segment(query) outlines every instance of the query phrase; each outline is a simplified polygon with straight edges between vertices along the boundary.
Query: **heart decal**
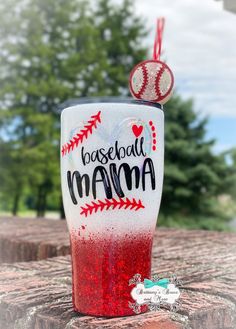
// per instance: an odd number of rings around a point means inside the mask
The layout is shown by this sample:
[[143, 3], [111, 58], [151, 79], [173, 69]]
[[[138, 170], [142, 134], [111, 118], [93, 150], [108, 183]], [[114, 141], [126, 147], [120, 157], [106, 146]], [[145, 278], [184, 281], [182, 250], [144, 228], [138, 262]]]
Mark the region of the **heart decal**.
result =
[[132, 128], [132, 130], [135, 136], [138, 137], [140, 136], [143, 130], [143, 126], [141, 126], [133, 125]]

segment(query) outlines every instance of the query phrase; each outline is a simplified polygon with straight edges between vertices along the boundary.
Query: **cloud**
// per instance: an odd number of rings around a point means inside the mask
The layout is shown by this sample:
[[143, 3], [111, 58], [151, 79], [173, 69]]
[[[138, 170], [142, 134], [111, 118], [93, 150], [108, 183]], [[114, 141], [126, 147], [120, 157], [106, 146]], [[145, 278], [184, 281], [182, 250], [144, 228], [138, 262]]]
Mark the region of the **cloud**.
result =
[[166, 19], [166, 25], [164, 34], [163, 47], [164, 50], [163, 57], [174, 71], [177, 91], [185, 97], [192, 97], [195, 99], [196, 109], [213, 116], [220, 116], [236, 117], [236, 32], [236, 15], [223, 10], [221, 2], [217, 2], [213, 0], [206, 0], [202, 1], [196, 0], [136, 0], [136, 7], [137, 13], [147, 18], [148, 26], [152, 31], [146, 41], [151, 53], [154, 39], [156, 18], [163, 15]]

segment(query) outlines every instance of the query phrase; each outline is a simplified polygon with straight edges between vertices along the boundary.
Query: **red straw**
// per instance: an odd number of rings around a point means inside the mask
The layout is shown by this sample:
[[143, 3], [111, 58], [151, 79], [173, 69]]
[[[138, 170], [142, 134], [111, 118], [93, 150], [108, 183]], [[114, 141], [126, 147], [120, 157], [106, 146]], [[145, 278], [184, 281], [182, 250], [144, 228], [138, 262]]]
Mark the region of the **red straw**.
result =
[[165, 21], [165, 19], [166, 18], [162, 17], [158, 19], [157, 20], [157, 27], [155, 39], [153, 53], [153, 59], [155, 60], [159, 60], [161, 52], [162, 40], [163, 33]]

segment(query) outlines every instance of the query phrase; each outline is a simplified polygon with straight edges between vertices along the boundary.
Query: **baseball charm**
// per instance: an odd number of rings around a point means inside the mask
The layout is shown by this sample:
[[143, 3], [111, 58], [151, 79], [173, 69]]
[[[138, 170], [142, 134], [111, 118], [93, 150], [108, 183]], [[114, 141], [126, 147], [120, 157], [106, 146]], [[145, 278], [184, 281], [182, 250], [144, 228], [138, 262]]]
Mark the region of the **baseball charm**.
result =
[[140, 63], [134, 67], [130, 75], [129, 86], [132, 96], [138, 99], [149, 101], [156, 102], [163, 104], [167, 102], [171, 96], [173, 88], [174, 83], [174, 79], [173, 74], [169, 67], [165, 63], [158, 60], [147, 60]]

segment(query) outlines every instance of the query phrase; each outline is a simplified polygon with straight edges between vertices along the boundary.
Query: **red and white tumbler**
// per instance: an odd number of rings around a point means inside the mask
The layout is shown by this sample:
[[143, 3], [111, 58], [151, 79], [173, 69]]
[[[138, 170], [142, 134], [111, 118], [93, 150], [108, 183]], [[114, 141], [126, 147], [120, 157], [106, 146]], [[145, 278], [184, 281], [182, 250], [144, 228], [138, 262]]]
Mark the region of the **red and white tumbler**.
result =
[[[76, 105], [63, 110], [61, 118], [61, 176], [64, 207], [70, 235], [72, 264], [73, 298], [74, 309], [80, 313], [97, 316], [123, 316], [136, 314], [129, 306], [129, 302], [134, 302], [130, 294], [132, 288], [129, 284], [129, 280], [136, 274], [140, 274], [144, 278], [150, 278], [152, 245], [161, 198], [163, 179], [164, 151], [164, 116], [161, 105], [135, 101], [114, 102], [116, 101], [88, 103]], [[141, 312], [146, 311], [146, 306], [142, 305]]]

